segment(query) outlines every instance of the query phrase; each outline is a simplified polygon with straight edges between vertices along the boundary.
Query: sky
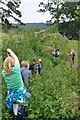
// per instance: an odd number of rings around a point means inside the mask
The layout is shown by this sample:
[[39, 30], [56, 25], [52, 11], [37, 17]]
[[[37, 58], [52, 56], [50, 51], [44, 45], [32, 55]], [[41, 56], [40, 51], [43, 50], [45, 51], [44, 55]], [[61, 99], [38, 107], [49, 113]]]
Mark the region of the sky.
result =
[[39, 3], [43, 1], [43, 2], [47, 3], [45, 2], [49, 0], [21, 0], [21, 4], [19, 8], [20, 12], [21, 10], [22, 16], [21, 21], [25, 23], [35, 23], [44, 22], [44, 23], [48, 20], [50, 20], [50, 16], [48, 12], [43, 14], [44, 13], [40, 13], [36, 11], [39, 10]]

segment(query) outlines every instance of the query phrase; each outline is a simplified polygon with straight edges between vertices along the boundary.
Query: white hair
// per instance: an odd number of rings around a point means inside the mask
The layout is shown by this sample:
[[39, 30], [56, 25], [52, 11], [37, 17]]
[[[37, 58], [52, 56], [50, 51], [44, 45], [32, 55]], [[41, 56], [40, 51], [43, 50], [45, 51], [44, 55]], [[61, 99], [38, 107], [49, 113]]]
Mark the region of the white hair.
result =
[[22, 61], [21, 64], [21, 66], [26, 66], [28, 69], [29, 65], [28, 61]]

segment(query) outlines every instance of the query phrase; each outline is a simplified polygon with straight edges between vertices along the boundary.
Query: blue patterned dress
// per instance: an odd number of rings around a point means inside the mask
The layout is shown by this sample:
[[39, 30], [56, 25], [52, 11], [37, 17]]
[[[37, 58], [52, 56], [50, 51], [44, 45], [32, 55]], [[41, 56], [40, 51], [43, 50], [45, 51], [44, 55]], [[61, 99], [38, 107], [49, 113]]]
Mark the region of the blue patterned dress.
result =
[[31, 96], [29, 92], [27, 90], [25, 86], [23, 88], [17, 89], [16, 88], [12, 90], [10, 90], [9, 89], [8, 94], [6, 98], [6, 103], [9, 110], [13, 108], [13, 104], [18, 103], [20, 105], [24, 106], [28, 106], [28, 100]]

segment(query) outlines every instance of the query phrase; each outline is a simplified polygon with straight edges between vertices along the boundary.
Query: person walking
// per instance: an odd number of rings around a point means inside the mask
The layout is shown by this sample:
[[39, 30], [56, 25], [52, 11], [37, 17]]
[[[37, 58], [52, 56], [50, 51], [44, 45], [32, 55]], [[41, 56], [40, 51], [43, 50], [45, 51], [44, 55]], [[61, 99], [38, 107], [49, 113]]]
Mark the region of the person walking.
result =
[[36, 59], [34, 58], [32, 58], [32, 64], [30, 64], [29, 69], [31, 71], [32, 75], [35, 73], [35, 69]]
[[42, 60], [40, 58], [36, 63], [36, 75], [39, 75], [41, 71], [41, 66], [42, 68], [41, 64]]
[[26, 60], [22, 61], [20, 70], [21, 72], [22, 78], [24, 82], [28, 80], [29, 79], [31, 79], [31, 71], [29, 69], [29, 65], [28, 61], [24, 61]]
[[72, 52], [69, 52], [70, 59], [70, 63], [73, 64], [74, 64], [75, 54], [74, 50], [70, 51]]
[[7, 49], [8, 57], [6, 57], [6, 59], [4, 61], [2, 73], [2, 75], [7, 85], [7, 89], [8, 91], [7, 95], [6, 100], [7, 107], [9, 111], [12, 111], [15, 117], [15, 120], [22, 120], [24, 115], [24, 110], [28, 105], [28, 98], [27, 93], [28, 93], [27, 89], [24, 84], [21, 76], [20, 70], [20, 66], [18, 58], [15, 54], [11, 49]]
[[59, 55], [60, 55], [59, 49], [58, 49], [54, 51], [52, 51], [52, 53], [54, 57], [54, 62], [56, 66], [57, 64], [59, 59]]

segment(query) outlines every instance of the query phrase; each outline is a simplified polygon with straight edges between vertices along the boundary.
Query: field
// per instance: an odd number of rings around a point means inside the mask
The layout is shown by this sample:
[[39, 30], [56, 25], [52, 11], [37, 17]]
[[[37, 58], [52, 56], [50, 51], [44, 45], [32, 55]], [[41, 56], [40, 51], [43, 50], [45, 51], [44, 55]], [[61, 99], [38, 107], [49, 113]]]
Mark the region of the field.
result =
[[[78, 72], [79, 68], [78, 63], [78, 44], [79, 44], [77, 40], [69, 40], [65, 37], [62, 37], [57, 31], [56, 33], [53, 31], [49, 29], [41, 31], [40, 31], [36, 29], [29, 29], [25, 31], [23, 30], [16, 30], [16, 34], [7, 34], [3, 33], [2, 36], [2, 63], [6, 56], [7, 56], [6, 51], [7, 48], [11, 48], [17, 55], [19, 59], [20, 63], [22, 62], [20, 61], [26, 60], [31, 64], [33, 56], [37, 59], [41, 58], [42, 60], [42, 68], [41, 73], [38, 77], [34, 73], [32, 80], [29, 85], [28, 89], [32, 96], [29, 102], [28, 110], [29, 114], [28, 118], [41, 119], [49, 119], [51, 118], [55, 120], [62, 120], [66, 119], [71, 120], [79, 120], [79, 116], [78, 103], [79, 105], [78, 96]], [[5, 100], [6, 93], [7, 91], [5, 82], [2, 79], [2, 120], [9, 120], [10, 116], [8, 111], [6, 107]], [[76, 53], [75, 61], [74, 66], [70, 64], [68, 52], [72, 50], [73, 49]], [[52, 51], [56, 49], [60, 49], [60, 55], [59, 59], [55, 65], [55, 63], [53, 59]]]

